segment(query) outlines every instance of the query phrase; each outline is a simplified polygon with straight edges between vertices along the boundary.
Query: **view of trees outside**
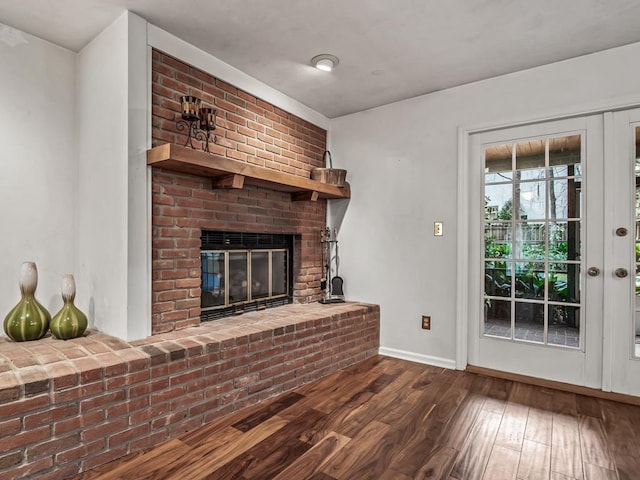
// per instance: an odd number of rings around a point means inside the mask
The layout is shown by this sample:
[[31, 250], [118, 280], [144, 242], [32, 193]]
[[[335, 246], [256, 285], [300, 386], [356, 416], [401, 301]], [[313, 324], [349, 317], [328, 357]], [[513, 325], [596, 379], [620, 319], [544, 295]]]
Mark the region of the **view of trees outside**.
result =
[[[484, 229], [485, 273], [485, 324], [493, 322], [510, 323], [513, 312], [515, 329], [502, 330], [498, 335], [518, 339], [560, 344], [559, 340], [545, 333], [549, 325], [560, 325], [571, 328], [579, 328], [580, 286], [580, 207], [581, 195], [580, 134], [567, 137], [535, 140], [489, 147], [485, 151]], [[524, 325], [528, 326], [529, 338], [518, 338]]]

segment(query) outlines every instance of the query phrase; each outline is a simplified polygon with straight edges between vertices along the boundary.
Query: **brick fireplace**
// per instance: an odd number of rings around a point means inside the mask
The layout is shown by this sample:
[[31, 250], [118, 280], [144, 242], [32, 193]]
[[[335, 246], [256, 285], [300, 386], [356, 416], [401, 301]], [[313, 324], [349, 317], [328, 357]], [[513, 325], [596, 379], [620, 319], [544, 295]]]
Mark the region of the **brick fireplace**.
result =
[[[213, 189], [211, 179], [154, 168], [152, 179], [152, 333], [156, 334], [199, 324], [201, 311], [201, 279], [200, 258], [201, 232], [209, 230], [293, 235], [293, 303], [309, 303], [321, 298], [322, 257], [319, 233], [326, 220], [326, 200], [310, 201], [293, 201], [288, 193], [252, 186], [234, 190]], [[323, 153], [326, 148], [326, 131], [159, 51], [154, 51], [152, 66], [152, 133], [154, 146], [166, 143], [185, 144], [185, 133], [177, 129], [175, 121], [181, 112], [180, 95], [194, 95], [217, 110], [216, 144], [211, 146], [212, 154], [307, 178], [312, 168], [323, 166]]]
[[[153, 259], [153, 336], [130, 343], [93, 330], [76, 339], [61, 341], [48, 336], [35, 342], [12, 342], [6, 337], [0, 338], [0, 445], [0, 478], [68, 478], [129, 454], [137, 453], [187, 432], [375, 355], [379, 348], [380, 312], [378, 306], [351, 302], [329, 305], [312, 302], [320, 297], [321, 258], [320, 229], [325, 226], [326, 201], [293, 201], [288, 193], [252, 186], [232, 190], [214, 189], [210, 178], [153, 168]], [[192, 93], [218, 109], [218, 142], [213, 153], [306, 178], [310, 169], [322, 163], [326, 132], [159, 52], [153, 52], [153, 143], [184, 143], [184, 138], [175, 129], [174, 117], [179, 108], [176, 97]], [[214, 231], [288, 234], [292, 240], [293, 304], [200, 324], [202, 233]], [[209, 239], [204, 245], [215, 251], [219, 244]], [[273, 243], [274, 253], [282, 246]]]

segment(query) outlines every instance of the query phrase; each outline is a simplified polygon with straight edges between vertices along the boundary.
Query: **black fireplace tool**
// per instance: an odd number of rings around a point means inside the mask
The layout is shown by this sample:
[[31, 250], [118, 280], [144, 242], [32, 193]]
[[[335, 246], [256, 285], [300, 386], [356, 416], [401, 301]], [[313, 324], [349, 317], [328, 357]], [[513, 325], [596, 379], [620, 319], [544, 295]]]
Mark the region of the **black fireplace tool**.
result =
[[337, 231], [334, 229], [333, 241], [331, 238], [331, 230], [327, 228], [323, 229], [321, 241], [326, 242], [326, 251], [327, 261], [325, 266], [326, 274], [325, 279], [320, 283], [324, 290], [327, 286], [326, 278], [328, 278], [331, 272], [331, 263], [332, 259], [331, 254], [332, 249], [331, 244], [335, 245], [335, 271], [336, 275], [332, 278], [328, 285], [328, 290], [325, 297], [318, 301], [323, 304], [338, 303], [344, 303], [343, 280], [339, 275], [339, 264], [338, 241], [335, 239]]
[[331, 283], [331, 295], [334, 296], [344, 297], [343, 288], [343, 279], [339, 275], [339, 260], [338, 243], [336, 239], [335, 244], [335, 253], [336, 275], [332, 278]]

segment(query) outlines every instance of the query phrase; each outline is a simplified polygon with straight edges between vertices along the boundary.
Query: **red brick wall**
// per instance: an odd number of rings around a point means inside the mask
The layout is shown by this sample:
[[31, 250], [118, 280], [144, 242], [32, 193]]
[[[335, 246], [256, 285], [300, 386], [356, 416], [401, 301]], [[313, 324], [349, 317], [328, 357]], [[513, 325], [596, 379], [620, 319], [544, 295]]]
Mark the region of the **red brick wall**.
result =
[[[326, 200], [293, 202], [288, 194], [255, 187], [246, 187], [242, 190], [212, 190], [210, 179], [174, 173], [153, 168], [152, 247], [152, 330], [155, 334], [198, 324], [200, 312], [200, 237], [201, 229], [294, 234], [298, 236], [296, 257], [294, 261], [294, 302], [303, 303], [317, 300], [321, 297], [320, 282], [323, 271], [319, 233], [326, 221]], [[152, 64], [153, 144], [171, 143], [184, 144], [187, 138], [176, 126], [176, 120], [180, 118], [180, 96], [186, 94], [198, 96], [204, 103], [217, 109], [217, 143], [210, 145], [211, 153], [308, 178], [311, 168], [323, 166], [323, 153], [326, 147], [326, 131], [205, 73], [158, 51], [154, 51]]]
[[[280, 321], [279, 327], [248, 327], [245, 334], [234, 318], [237, 337], [222, 340], [210, 323], [210, 332], [206, 327], [150, 337], [133, 345], [91, 340], [92, 336], [61, 342], [48, 337], [38, 342], [25, 342], [25, 349], [33, 348], [33, 357], [44, 350], [57, 353], [55, 363], [26, 367], [19, 370], [0, 372], [0, 478], [64, 479], [131, 453], [147, 449], [225, 415], [319, 378], [376, 354], [379, 343], [379, 308], [373, 305], [347, 304], [328, 306], [316, 305], [282, 307], [292, 315], [289, 323]], [[269, 310], [244, 315], [255, 320], [258, 315], [270, 317]]]

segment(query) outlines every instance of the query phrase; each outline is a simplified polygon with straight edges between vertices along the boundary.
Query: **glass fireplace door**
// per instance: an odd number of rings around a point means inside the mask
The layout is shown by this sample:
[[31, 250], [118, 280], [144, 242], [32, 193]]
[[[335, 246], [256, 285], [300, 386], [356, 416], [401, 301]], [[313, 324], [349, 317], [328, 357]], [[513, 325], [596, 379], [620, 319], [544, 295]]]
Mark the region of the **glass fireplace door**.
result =
[[257, 249], [255, 250], [202, 250], [201, 255], [201, 307], [203, 311], [231, 307], [236, 307], [236, 312], [253, 302], [252, 310], [260, 307], [260, 302], [271, 301], [288, 297], [290, 289], [289, 280], [290, 262], [288, 249]]
[[270, 251], [251, 251], [251, 299], [260, 299], [270, 297]]
[[248, 251], [233, 251], [227, 252], [228, 258], [228, 305], [244, 302], [249, 299], [248, 291], [249, 279]]
[[225, 252], [215, 251], [209, 251], [201, 253], [201, 304], [203, 308], [224, 306], [228, 303], [226, 297], [226, 256]]

